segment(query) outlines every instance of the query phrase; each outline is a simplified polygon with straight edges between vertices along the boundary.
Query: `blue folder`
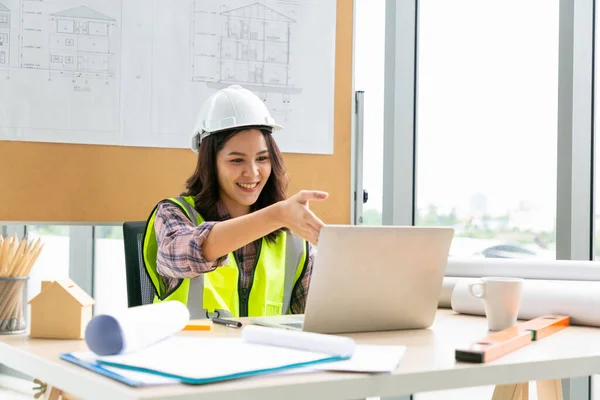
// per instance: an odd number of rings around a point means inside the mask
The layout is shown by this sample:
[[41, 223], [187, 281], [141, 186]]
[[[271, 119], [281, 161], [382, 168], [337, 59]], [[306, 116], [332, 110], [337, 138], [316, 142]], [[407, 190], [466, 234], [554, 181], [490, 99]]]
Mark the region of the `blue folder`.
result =
[[[121, 373], [115, 372], [114, 369], [110, 369], [110, 370], [96, 362], [91, 362], [83, 360], [70, 353], [65, 353], [60, 355], [60, 359], [70, 362], [102, 375], [113, 379], [130, 386], [135, 387], [139, 387], [151, 385], [157, 385], [162, 383], [156, 383], [156, 379], [144, 379], [144, 377], [138, 374], [128, 374], [126, 370]], [[168, 382], [166, 381], [161, 384], [178, 383], [177, 381]]]
[[99, 360], [98, 362], [104, 365], [152, 374], [179, 380], [184, 383], [197, 385], [218, 382], [264, 374], [304, 367], [317, 364], [345, 360], [351, 357], [330, 357], [308, 362], [283, 365], [278, 367], [246, 371], [241, 373], [230, 374], [200, 379], [166, 373], [158, 370], [137, 367], [121, 364], [108, 362]]

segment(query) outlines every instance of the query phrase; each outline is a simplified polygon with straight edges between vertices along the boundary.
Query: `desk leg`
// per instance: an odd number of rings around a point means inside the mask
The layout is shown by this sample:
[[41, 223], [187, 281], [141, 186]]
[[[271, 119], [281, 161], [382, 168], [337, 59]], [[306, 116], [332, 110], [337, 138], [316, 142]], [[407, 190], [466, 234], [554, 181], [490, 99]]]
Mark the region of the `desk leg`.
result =
[[[523, 383], [503, 385], [496, 385], [493, 395], [492, 400], [528, 400], [529, 388], [528, 382]], [[541, 398], [538, 400], [542, 400]]]
[[46, 389], [48, 392], [47, 400], [60, 400], [61, 394], [62, 392], [58, 389], [54, 387], [47, 387], [47, 389]]
[[536, 381], [537, 394], [539, 400], [563, 400], [562, 389], [562, 383], [560, 379], [554, 380], [548, 380]]
[[44, 397], [45, 399], [50, 400], [79, 400], [79, 399], [68, 394], [55, 387], [49, 386], [47, 386], [45, 394], [46, 392], [48, 397]]
[[[528, 383], [518, 383], [520, 384], [496, 385], [493, 395], [492, 400], [528, 400], [529, 388]], [[563, 400], [562, 391], [562, 385], [561, 380], [557, 379], [558, 380], [548, 380], [536, 381], [537, 396], [538, 400]]]

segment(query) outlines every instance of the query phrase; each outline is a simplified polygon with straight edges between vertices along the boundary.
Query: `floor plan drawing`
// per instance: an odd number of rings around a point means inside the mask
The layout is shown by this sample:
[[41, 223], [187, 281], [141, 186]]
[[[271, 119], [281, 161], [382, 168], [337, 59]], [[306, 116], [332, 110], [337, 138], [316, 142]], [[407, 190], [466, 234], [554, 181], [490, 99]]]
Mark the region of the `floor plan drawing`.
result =
[[111, 51], [110, 37], [115, 26], [115, 20], [86, 6], [80, 6], [50, 14], [50, 25], [49, 68], [53, 70], [74, 71], [82, 73], [92, 73], [98, 76], [112, 76], [111, 66], [114, 62], [114, 55]]
[[0, 66], [8, 66], [10, 61], [11, 28], [11, 12], [4, 4], [0, 2]]

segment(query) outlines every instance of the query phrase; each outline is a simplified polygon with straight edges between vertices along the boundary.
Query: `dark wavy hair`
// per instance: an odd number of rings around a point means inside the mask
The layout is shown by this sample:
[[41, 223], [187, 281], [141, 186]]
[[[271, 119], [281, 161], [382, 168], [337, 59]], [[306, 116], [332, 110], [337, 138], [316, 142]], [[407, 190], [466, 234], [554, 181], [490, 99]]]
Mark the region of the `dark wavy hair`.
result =
[[[288, 181], [287, 173], [284, 164], [283, 157], [269, 129], [264, 127], [245, 127], [241, 129], [233, 129], [209, 135], [202, 140], [198, 153], [198, 160], [194, 173], [186, 180], [186, 190], [181, 195], [194, 197], [196, 210], [200, 213], [205, 220], [210, 221], [218, 220], [217, 205], [220, 195], [217, 168], [217, 154], [233, 136], [244, 130], [253, 129], [259, 129], [262, 133], [268, 148], [271, 165], [271, 173], [256, 202], [250, 206], [250, 212], [256, 211], [286, 199], [286, 192]], [[269, 234], [265, 238], [272, 243], [286, 229], [282, 228]]]

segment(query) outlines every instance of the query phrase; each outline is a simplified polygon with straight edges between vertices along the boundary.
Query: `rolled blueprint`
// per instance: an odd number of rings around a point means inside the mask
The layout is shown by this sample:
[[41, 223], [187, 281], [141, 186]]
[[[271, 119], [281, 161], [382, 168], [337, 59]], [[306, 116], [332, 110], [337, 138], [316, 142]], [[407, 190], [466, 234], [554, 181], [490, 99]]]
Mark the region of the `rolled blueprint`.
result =
[[[582, 281], [534, 280], [525, 279], [523, 283], [523, 294], [518, 317], [520, 319], [529, 320], [543, 315], [552, 314], [570, 316], [572, 325], [600, 326], [600, 282]], [[460, 278], [454, 287], [451, 298], [451, 308], [458, 313], [477, 315], [485, 315], [483, 301], [469, 294], [468, 284], [480, 281], [475, 278]]]
[[473, 271], [477, 271], [480, 276], [503, 276], [518, 277], [526, 279], [532, 279], [553, 280], [560, 281], [564, 280], [579, 281], [600, 281], [600, 262], [596, 261], [570, 260], [526, 259], [484, 258], [463, 258], [449, 257], [445, 272], [446, 275], [456, 277], [473, 277]]
[[87, 325], [85, 333], [86, 345], [95, 353], [102, 356], [129, 353], [143, 348], [175, 334], [183, 329], [190, 319], [188, 308], [179, 301], [167, 301], [159, 303], [128, 308], [116, 314], [95, 316]]
[[453, 277], [444, 277], [441, 291], [439, 296], [438, 303], [438, 308], [451, 308], [451, 298], [453, 290], [458, 281], [463, 278]]

